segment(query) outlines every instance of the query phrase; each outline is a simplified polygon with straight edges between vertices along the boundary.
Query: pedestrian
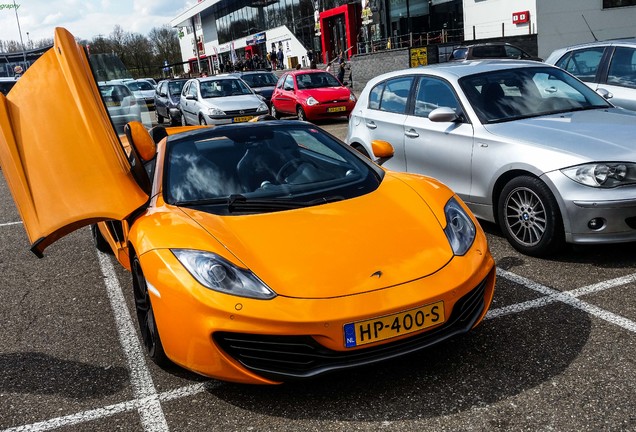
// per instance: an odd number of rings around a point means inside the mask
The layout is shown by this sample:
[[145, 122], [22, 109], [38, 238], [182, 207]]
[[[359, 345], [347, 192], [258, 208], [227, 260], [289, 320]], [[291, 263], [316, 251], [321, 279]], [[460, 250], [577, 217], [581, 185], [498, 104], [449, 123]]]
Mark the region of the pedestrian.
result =
[[279, 67], [280, 70], [284, 69], [284, 54], [282, 48], [282, 46], [279, 46], [279, 47], [277, 55], [277, 59]]
[[340, 82], [340, 83], [344, 85], [345, 68], [345, 64], [344, 62], [340, 62], [338, 65], [338, 72], [337, 77]]
[[272, 69], [274, 72], [277, 68], [277, 55], [276, 50], [274, 45], [272, 43], [272, 50], [270, 56], [272, 68]]

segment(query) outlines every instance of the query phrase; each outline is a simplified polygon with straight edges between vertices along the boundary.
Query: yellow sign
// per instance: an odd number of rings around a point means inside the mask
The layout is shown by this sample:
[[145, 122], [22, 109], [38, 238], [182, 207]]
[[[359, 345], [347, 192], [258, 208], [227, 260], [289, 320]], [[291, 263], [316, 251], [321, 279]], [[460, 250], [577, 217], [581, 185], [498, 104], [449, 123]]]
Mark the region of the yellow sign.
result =
[[424, 66], [428, 65], [427, 51], [427, 47], [421, 47], [419, 48], [410, 48], [410, 67]]

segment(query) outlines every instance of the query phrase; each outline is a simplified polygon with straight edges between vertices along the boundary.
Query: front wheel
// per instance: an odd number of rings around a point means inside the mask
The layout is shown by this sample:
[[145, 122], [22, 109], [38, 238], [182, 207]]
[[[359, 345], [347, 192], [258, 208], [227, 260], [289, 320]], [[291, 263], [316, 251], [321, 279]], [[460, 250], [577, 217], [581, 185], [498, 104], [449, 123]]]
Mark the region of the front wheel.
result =
[[199, 124], [203, 126], [207, 125], [207, 123], [203, 115], [200, 115], [199, 118]]
[[538, 178], [527, 176], [521, 176], [513, 179], [503, 188], [498, 204], [498, 217], [501, 228], [508, 240], [514, 248], [523, 253], [532, 256], [545, 256], [558, 251], [565, 244], [563, 224], [557, 202], [548, 187]]
[[272, 103], [271, 110], [271, 115], [276, 119], [280, 119], [281, 117], [279, 113], [276, 109], [274, 105]]
[[186, 121], [185, 115], [181, 110], [181, 126], [188, 126], [187, 119]]
[[165, 354], [158, 331], [154, 315], [148, 290], [148, 286], [143, 273], [138, 257], [134, 255], [131, 266], [133, 281], [133, 288], [136, 311], [142, 339], [145, 348], [148, 355], [155, 363], [161, 367], [168, 367], [171, 363]]
[[297, 109], [297, 116], [299, 121], [307, 121], [306, 113], [302, 107], [303, 106], [298, 106]]
[[113, 255], [113, 252], [110, 246], [106, 240], [101, 233], [97, 225], [98, 224], [92, 224], [90, 227], [92, 237], [95, 248], [101, 252]]
[[158, 109], [155, 110], [156, 115], [156, 119], [158, 124], [163, 124], [164, 122], [164, 118], [161, 114], [160, 116]]

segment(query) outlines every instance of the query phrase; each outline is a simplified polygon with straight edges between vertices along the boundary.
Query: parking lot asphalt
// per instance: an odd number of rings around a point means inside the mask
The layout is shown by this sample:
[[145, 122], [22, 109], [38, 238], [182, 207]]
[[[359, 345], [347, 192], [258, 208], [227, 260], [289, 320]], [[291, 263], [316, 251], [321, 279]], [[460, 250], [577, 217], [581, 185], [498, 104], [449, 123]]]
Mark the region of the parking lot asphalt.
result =
[[[486, 320], [473, 332], [419, 353], [383, 363], [304, 382], [271, 387], [244, 386], [207, 379], [179, 369], [161, 370], [146, 358], [140, 345], [133, 307], [130, 275], [111, 258], [94, 250], [88, 228], [80, 230], [48, 248], [44, 259], [34, 257], [3, 176], [0, 180], [0, 275], [0, 431], [169, 431], [422, 431], [551, 430], [562, 431], [636, 430], [636, 262], [633, 244], [575, 247], [549, 259], [527, 258], [511, 248], [496, 226], [483, 224], [499, 270], [494, 301]], [[347, 125], [345, 120], [319, 124], [334, 135], [344, 138]]]

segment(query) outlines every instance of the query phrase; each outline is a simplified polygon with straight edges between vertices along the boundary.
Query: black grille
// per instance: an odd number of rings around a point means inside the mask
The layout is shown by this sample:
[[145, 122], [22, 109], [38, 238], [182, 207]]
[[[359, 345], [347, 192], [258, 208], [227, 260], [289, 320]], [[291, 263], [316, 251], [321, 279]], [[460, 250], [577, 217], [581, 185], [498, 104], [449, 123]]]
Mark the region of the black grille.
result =
[[484, 295], [487, 279], [484, 279], [479, 285], [460, 299], [456, 304], [448, 321], [442, 326], [409, 338], [378, 346], [349, 351], [335, 351], [322, 346], [309, 336], [275, 336], [220, 332], [214, 333], [213, 338], [221, 348], [248, 369], [262, 376], [275, 380], [283, 381], [292, 379], [312, 377], [326, 372], [358, 366], [396, 357], [422, 349], [438, 343], [458, 334], [468, 332], [481, 314], [484, 308]]
[[625, 221], [628, 226], [633, 229], [636, 229], [636, 217], [628, 217], [630, 218], [626, 218]]
[[256, 108], [252, 109], [236, 110], [225, 111], [226, 115], [231, 116], [242, 115], [246, 115], [253, 114], [257, 112]]

